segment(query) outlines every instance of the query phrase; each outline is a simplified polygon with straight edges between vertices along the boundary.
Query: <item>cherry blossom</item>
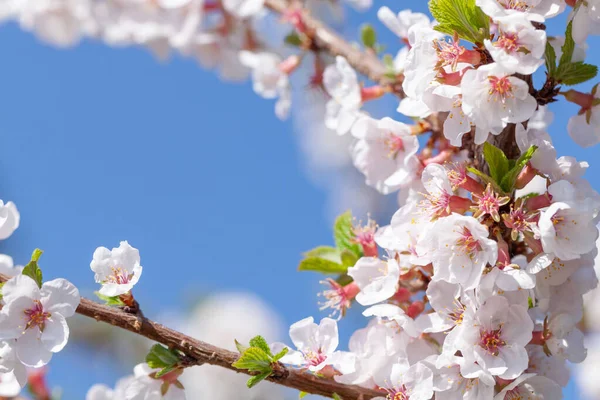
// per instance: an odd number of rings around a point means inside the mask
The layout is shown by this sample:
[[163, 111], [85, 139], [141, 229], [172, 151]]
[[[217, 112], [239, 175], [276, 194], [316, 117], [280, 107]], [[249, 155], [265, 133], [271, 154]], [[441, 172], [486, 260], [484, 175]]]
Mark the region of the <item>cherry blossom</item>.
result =
[[[419, 363], [409, 366], [405, 363], [400, 364], [394, 364], [388, 379], [385, 379], [378, 385], [383, 387], [388, 394], [388, 398], [397, 398], [401, 399], [404, 398], [414, 400], [427, 400], [431, 398], [433, 394], [433, 372], [423, 364]], [[382, 400], [384, 397], [376, 398]]]
[[129, 245], [127, 241], [122, 241], [119, 247], [111, 250], [104, 247], [98, 247], [93, 254], [93, 259], [90, 265], [91, 269], [95, 272], [95, 278], [96, 282], [101, 284], [100, 294], [113, 297], [128, 293], [139, 280], [142, 273], [142, 267], [140, 264], [140, 258], [138, 250]]
[[361, 91], [355, 71], [348, 63], [345, 58], [338, 56], [335, 63], [326, 68], [323, 75], [323, 82], [326, 89], [331, 98], [327, 104], [326, 111], [325, 123], [328, 128], [336, 130], [338, 134], [342, 135], [348, 133], [358, 117], [362, 102], [361, 97]]
[[516, 123], [525, 121], [532, 116], [537, 107], [537, 102], [529, 93], [528, 85], [522, 80], [511, 75], [511, 71], [507, 70], [496, 63], [480, 66], [477, 70], [466, 71], [461, 81], [462, 97], [462, 108], [465, 113], [477, 127], [475, 143], [480, 144], [487, 140], [488, 133], [499, 134], [508, 123]]
[[45, 282], [40, 289], [34, 280], [25, 275], [19, 275], [6, 282], [2, 288], [2, 293], [5, 305], [0, 312], [0, 338], [5, 340], [16, 339], [15, 349], [17, 358], [24, 364], [31, 367], [39, 367], [49, 363], [53, 353], [61, 351], [67, 343], [69, 335], [69, 328], [65, 319], [74, 314], [80, 300], [79, 291], [69, 282], [63, 279], [57, 279]]
[[125, 400], [147, 400], [149, 399], [182, 400], [186, 399], [185, 393], [182, 384], [177, 380], [178, 376], [176, 371], [167, 374], [159, 378], [154, 376], [158, 370], [151, 369], [146, 363], [135, 365], [133, 379], [128, 383], [125, 389]]
[[363, 257], [352, 267], [348, 269], [348, 275], [352, 277], [360, 289], [355, 299], [362, 305], [371, 305], [386, 300], [391, 297], [396, 293], [398, 279], [400, 274], [400, 270], [397, 261], [393, 259], [383, 261], [375, 257]]
[[[334, 362], [336, 356], [334, 354], [339, 342], [337, 324], [335, 320], [328, 318], [323, 318], [318, 326], [312, 317], [308, 317], [293, 324], [290, 328], [289, 333], [292, 340], [298, 351], [290, 350], [281, 360], [281, 362], [306, 368], [310, 371], [317, 372]], [[286, 345], [279, 343], [272, 345], [277, 352]]]
[[106, 385], [100, 384], [93, 385], [88, 391], [86, 395], [86, 400], [114, 400], [125, 399], [127, 389], [135, 378], [133, 376], [129, 376], [118, 380], [114, 389], [110, 388]]
[[5, 203], [0, 199], [0, 240], [4, 240], [11, 236], [14, 231], [19, 227], [20, 219], [20, 215], [14, 203], [10, 201]]

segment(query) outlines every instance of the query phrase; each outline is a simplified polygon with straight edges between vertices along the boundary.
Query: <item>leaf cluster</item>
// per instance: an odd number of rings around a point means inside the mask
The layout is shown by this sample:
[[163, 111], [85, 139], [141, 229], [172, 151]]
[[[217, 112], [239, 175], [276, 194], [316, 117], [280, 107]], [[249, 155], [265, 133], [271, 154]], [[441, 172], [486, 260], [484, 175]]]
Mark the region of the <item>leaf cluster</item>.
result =
[[282, 357], [286, 355], [288, 351], [287, 347], [282, 350], [278, 353], [274, 355], [265, 339], [261, 336], [257, 336], [250, 340], [248, 347], [243, 345], [236, 340], [235, 343], [237, 348], [241, 355], [238, 360], [232, 364], [235, 368], [248, 370], [257, 374], [253, 376], [246, 382], [249, 389], [268, 377], [274, 372], [273, 367]]

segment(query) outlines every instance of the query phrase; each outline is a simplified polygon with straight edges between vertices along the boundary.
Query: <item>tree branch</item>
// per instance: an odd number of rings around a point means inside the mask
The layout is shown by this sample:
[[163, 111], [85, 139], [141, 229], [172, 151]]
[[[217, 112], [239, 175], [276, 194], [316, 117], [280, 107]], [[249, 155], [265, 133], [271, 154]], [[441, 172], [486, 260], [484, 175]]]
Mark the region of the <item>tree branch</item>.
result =
[[[222, 367], [237, 372], [252, 375], [249, 371], [237, 369], [231, 365], [238, 359], [239, 354], [201, 341], [169, 328], [146, 318], [142, 318], [140, 327], [138, 316], [126, 312], [118, 308], [101, 305], [83, 297], [76, 311], [79, 314], [126, 330], [140, 335], [173, 349], [177, 349], [186, 355], [191, 365], [199, 365], [208, 364]], [[302, 370], [289, 368], [278, 363], [274, 369], [274, 374], [266, 379], [272, 382], [308, 393], [329, 397], [333, 397], [334, 393], [338, 394], [343, 400], [368, 400], [378, 396], [385, 396], [384, 392], [374, 390], [354, 385], [345, 385], [326, 378], [320, 378]], [[0, 274], [0, 282], [4, 282], [10, 278]]]

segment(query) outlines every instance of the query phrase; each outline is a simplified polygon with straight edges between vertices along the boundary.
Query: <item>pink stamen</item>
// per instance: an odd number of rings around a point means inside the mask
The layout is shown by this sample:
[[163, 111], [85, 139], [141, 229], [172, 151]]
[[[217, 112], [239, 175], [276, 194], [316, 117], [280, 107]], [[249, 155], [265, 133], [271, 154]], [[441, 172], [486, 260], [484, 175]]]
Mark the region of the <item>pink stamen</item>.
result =
[[496, 356], [499, 354], [499, 349], [503, 347], [506, 343], [502, 340], [501, 335], [501, 328], [496, 330], [489, 331], [483, 330], [480, 331], [480, 339], [479, 346], [486, 350], [490, 354]]
[[329, 288], [318, 295], [323, 296], [326, 300], [324, 303], [319, 303], [321, 311], [329, 308], [333, 310], [330, 316], [333, 317], [337, 315], [337, 319], [341, 319], [345, 314], [348, 308], [350, 308], [352, 301], [360, 291], [360, 289], [357, 284], [353, 282], [345, 286], [342, 286], [331, 278], [320, 282], [321, 284], [328, 285]]
[[500, 222], [499, 210], [501, 206], [508, 204], [510, 197], [504, 196], [500, 196], [495, 192], [493, 190], [489, 183], [485, 191], [480, 195], [473, 195], [477, 202], [477, 204], [473, 210], [475, 219], [489, 214], [496, 222]]
[[405, 151], [404, 143], [401, 137], [394, 134], [390, 132], [388, 138], [384, 141], [385, 145], [390, 149], [389, 157], [395, 159], [399, 153]]
[[132, 278], [134, 274], [129, 274], [120, 267], [111, 267], [112, 274], [106, 278], [105, 282], [109, 283], [120, 284], [128, 284]]
[[353, 242], [361, 245], [363, 250], [364, 256], [378, 256], [378, 251], [377, 246], [375, 242], [375, 235], [377, 228], [377, 223], [369, 218], [367, 224], [363, 226], [359, 225], [353, 227], [352, 231], [354, 235], [352, 239]]
[[490, 85], [488, 94], [489, 93], [490, 97], [495, 101], [499, 100], [503, 103], [505, 103], [507, 99], [513, 97], [513, 93], [512, 92], [513, 88], [508, 76], [501, 77], [493, 76], [489, 76], [488, 81]]
[[44, 312], [43, 306], [39, 300], [34, 300], [34, 304], [33, 308], [24, 311], [25, 316], [29, 318], [28, 322], [26, 323], [25, 330], [37, 326], [42, 332], [45, 328], [45, 322], [51, 317], [51, 313]]
[[498, 39], [494, 44], [496, 47], [500, 47], [509, 53], [515, 52], [519, 50], [520, 46], [518, 42], [518, 35], [511, 33], [502, 33]]
[[308, 366], [312, 366], [315, 367], [326, 361], [327, 357], [328, 356], [321, 351], [323, 350], [319, 348], [316, 353], [311, 351], [312, 352], [303, 353], [306, 362]]
[[457, 245], [459, 249], [462, 253], [467, 255], [472, 259], [478, 252], [482, 250], [481, 246], [477, 240], [474, 237], [470, 231], [467, 227], [462, 227], [461, 236], [457, 241]]

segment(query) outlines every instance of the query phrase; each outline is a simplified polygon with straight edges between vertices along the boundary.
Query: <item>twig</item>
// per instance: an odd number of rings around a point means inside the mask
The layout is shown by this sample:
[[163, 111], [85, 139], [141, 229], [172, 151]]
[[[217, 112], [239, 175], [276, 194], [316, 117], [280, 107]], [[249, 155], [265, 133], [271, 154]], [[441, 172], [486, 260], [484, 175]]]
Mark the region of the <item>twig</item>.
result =
[[[218, 366], [241, 373], [252, 375], [249, 371], [236, 369], [231, 365], [238, 359], [239, 354], [201, 341], [188, 336], [143, 317], [141, 326], [138, 330], [138, 315], [128, 313], [118, 308], [101, 305], [83, 297], [76, 313], [121, 328], [140, 335], [173, 349], [177, 349], [185, 354], [190, 365], [199, 365], [208, 364]], [[289, 368], [283, 365], [278, 364], [273, 375], [266, 379], [272, 382], [308, 393], [329, 397], [333, 397], [334, 393], [338, 395], [344, 400], [368, 400], [378, 396], [385, 396], [384, 392], [352, 385], [345, 385], [326, 378], [321, 378], [301, 370]], [[9, 278], [0, 274], [0, 282], [4, 282]]]

